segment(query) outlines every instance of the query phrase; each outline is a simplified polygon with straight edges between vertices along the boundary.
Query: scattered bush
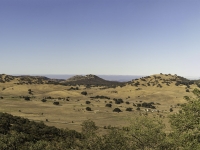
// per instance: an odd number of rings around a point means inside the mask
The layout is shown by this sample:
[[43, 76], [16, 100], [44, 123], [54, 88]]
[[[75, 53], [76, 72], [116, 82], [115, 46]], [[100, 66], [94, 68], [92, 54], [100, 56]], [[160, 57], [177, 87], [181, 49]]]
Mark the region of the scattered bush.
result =
[[86, 101], [86, 104], [90, 104], [91, 102], [90, 101]]
[[40, 100], [43, 102], [44, 102], [48, 101], [45, 99]]
[[170, 108], [170, 112], [173, 112], [173, 108]]
[[87, 112], [88, 111], [92, 111], [93, 110], [89, 107], [86, 107]]
[[59, 105], [59, 102], [55, 101], [52, 103], [55, 105]]
[[30, 89], [28, 89], [28, 93], [31, 94], [32, 94], [33, 91]]
[[130, 104], [131, 103], [127, 101], [126, 104]]
[[86, 96], [88, 94], [86, 93], [88, 92], [84, 91], [82, 92], [81, 93], [81, 94]]
[[79, 88], [77, 86], [76, 88], [72, 87], [69, 89], [67, 90], [79, 90]]
[[117, 113], [122, 112], [119, 108], [116, 108], [112, 111], [115, 112], [119, 112]]
[[104, 106], [108, 107], [112, 107], [112, 104], [107, 104]]
[[29, 101], [30, 101], [30, 97], [26, 96], [28, 97], [24, 97], [24, 100]]
[[116, 98], [112, 99], [115, 101], [115, 104], [119, 104], [123, 103], [123, 100], [121, 99], [114, 99]]
[[140, 105], [142, 106], [140, 107], [151, 108], [155, 109], [155, 106], [151, 105], [155, 103], [153, 102], [148, 103], [144, 102]]
[[184, 96], [184, 97], [185, 100], [189, 100], [190, 99], [189, 96]]
[[100, 99], [110, 99], [110, 98], [106, 96], [102, 96], [96, 95], [98, 96], [92, 97], [89, 98]]
[[140, 110], [140, 106], [139, 108], [138, 106], [136, 110]]
[[126, 111], [132, 111], [133, 108], [126, 108]]

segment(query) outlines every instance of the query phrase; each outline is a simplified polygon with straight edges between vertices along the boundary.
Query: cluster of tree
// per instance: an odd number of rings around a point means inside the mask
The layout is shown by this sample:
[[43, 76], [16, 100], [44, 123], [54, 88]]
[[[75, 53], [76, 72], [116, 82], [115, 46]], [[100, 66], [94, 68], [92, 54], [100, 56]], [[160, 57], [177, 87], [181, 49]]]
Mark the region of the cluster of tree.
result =
[[190, 85], [191, 85], [195, 83], [195, 81], [185, 80], [183, 81], [176, 81], [175, 85], [178, 86], [181, 84], [187, 86], [189, 89]]
[[74, 130], [70, 130], [66, 129], [66, 130], [53, 127], [46, 126], [43, 122], [38, 123], [30, 120], [19, 117], [13, 116], [9, 114], [5, 113], [0, 113], [0, 149], [4, 150], [19, 149], [62, 149], [61, 146], [65, 149], [70, 149], [70, 148], [75, 146], [74, 142], [75, 143], [76, 139], [82, 139], [83, 137], [82, 133], [77, 132]]
[[120, 104], [125, 102], [120, 98], [121, 99], [119, 99], [114, 98], [113, 100], [115, 101], [115, 104]]
[[73, 88], [75, 87], [72, 87], [68, 89], [69, 91], [72, 90], [79, 90], [79, 88], [77, 87]]
[[110, 98], [106, 96], [102, 96], [96, 95], [98, 96], [91, 97], [89, 98], [98, 99], [110, 99]]
[[137, 104], [137, 107], [142, 107], [149, 108], [156, 109], [154, 105], [154, 102], [146, 103], [148, 102], [144, 102], [141, 104]]

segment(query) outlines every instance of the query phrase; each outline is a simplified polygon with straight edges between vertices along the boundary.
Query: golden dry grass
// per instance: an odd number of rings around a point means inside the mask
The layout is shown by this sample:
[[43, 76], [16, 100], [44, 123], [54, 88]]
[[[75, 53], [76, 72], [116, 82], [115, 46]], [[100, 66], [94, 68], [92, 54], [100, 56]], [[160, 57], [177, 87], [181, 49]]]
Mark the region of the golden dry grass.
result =
[[[110, 125], [115, 126], [127, 126], [129, 123], [128, 118], [140, 115], [145, 114], [144, 108], [141, 108], [141, 111], [137, 111], [135, 106], [133, 106], [133, 103], [149, 102], [160, 103], [160, 105], [155, 105], [160, 112], [148, 112], [148, 117], [159, 117], [166, 116], [163, 120], [167, 127], [166, 131], [171, 130], [167, 123], [168, 121], [167, 115], [168, 117], [170, 107], [173, 107], [174, 111], [171, 113], [177, 112], [179, 108], [178, 108], [177, 104], [186, 102], [182, 97], [186, 95], [189, 96], [193, 96], [192, 92], [186, 92], [186, 86], [182, 85], [178, 86], [175, 85], [175, 82], [171, 82], [169, 86], [161, 82], [162, 80], [157, 81], [162, 85], [162, 89], [156, 86], [144, 86], [141, 84], [145, 84], [148, 82], [156, 82], [152, 75], [147, 81], [143, 81], [139, 79], [140, 84], [138, 87], [127, 85], [123, 87], [119, 87], [106, 89], [99, 89], [103, 87], [91, 87], [91, 89], [87, 89], [83, 86], [79, 86], [79, 90], [68, 90], [71, 86], [54, 85], [46, 84], [42, 84], [22, 85], [12, 84], [17, 81], [14, 81], [6, 83], [0, 83], [0, 94], [5, 99], [0, 99], [0, 111], [10, 113], [14, 115], [24, 117], [32, 120], [39, 121], [44, 121], [47, 125], [54, 126], [61, 128], [65, 128], [74, 129], [80, 131], [82, 122], [87, 119], [91, 119], [96, 122], [97, 125], [101, 127]], [[31, 101], [26, 101], [18, 96], [29, 96], [28, 89], [31, 89], [35, 98], [31, 98]], [[125, 103], [127, 100], [131, 104], [122, 103], [124, 104], [115, 104], [112, 98], [122, 98]], [[102, 95], [105, 96], [110, 97], [110, 100], [104, 99], [91, 99], [90, 96]], [[57, 98], [53, 100], [48, 99], [47, 102], [41, 102], [42, 98], [49, 96]], [[176, 76], [155, 75], [165, 79], [173, 78]], [[113, 112], [113, 109], [117, 107], [123, 111], [120, 113]], [[112, 108], [105, 107], [105, 104], [110, 102], [112, 100]], [[62, 98], [70, 97], [69, 101], [63, 100], [58, 100], [59, 97]], [[90, 112], [85, 110], [87, 106], [91, 107], [93, 111]], [[87, 91], [88, 95], [86, 97], [80, 93], [83, 91]], [[60, 101], [60, 105], [53, 105], [53, 101]], [[132, 112], [124, 111], [129, 107], [133, 108]], [[195, 85], [190, 86], [190, 91], [198, 87]], [[90, 100], [92, 104], [85, 104], [85, 100]], [[3, 91], [1, 89], [5, 88]], [[45, 120], [48, 119], [48, 122]], [[136, 89], [141, 88], [138, 90]]]

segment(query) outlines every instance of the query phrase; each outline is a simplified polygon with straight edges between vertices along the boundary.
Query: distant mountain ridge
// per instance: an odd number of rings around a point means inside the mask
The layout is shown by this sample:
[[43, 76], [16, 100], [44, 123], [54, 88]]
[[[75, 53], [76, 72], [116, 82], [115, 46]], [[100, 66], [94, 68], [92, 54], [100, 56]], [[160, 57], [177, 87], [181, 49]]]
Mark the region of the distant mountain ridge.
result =
[[[141, 78], [139, 77], [144, 77], [144, 75], [95, 75], [105, 80], [114, 81], [123, 82], [127, 82], [133, 80], [131, 79]], [[69, 74], [61, 74], [63, 75], [51, 74], [52, 75], [46, 74], [48, 75], [43, 75], [41, 76], [45, 76], [52, 79], [63, 79], [65, 80], [70, 78], [74, 76], [85, 76], [83, 75], [77, 75], [73, 74], [75, 75]]]
[[[128, 84], [132, 82], [130, 81], [137, 80], [141, 80], [142, 84], [146, 85], [155, 80], [155, 82], [151, 84], [157, 84], [156, 82], [158, 82], [162, 83], [158, 80], [165, 80], [162, 82], [169, 82], [173, 81], [178, 83], [176, 84], [182, 84], [189, 85], [194, 83], [197, 84], [200, 88], [200, 80], [193, 80], [187, 79], [183, 77], [175, 75], [165, 74], [160, 74], [148, 76], [140, 77], [142, 76], [135, 76], [135, 78], [130, 78], [133, 76], [129, 76], [130, 80], [122, 82], [106, 80], [96, 75], [89, 74], [87, 75], [78, 75], [72, 76], [67, 79], [59, 79], [51, 78], [44, 76], [34, 75], [36, 76], [26, 75], [20, 75], [14, 76], [12, 75], [0, 74], [0, 83], [13, 82], [11, 83], [18, 84], [46, 84], [65, 85], [75, 85], [73, 86], [80, 85], [86, 85], [106, 86], [110, 87], [123, 86], [128, 83]], [[150, 76], [151, 78], [150, 80], [146, 80], [149, 82], [143, 82], [144, 79], [148, 79]], [[122, 76], [118, 76], [116, 77], [120, 77]], [[109, 74], [108, 77], [110, 77]], [[105, 74], [104, 77], [106, 76]]]
[[113, 81], [109, 81], [101, 78], [95, 75], [89, 74], [84, 76], [82, 75], [76, 75], [70, 78], [65, 81], [61, 82], [64, 84], [77, 85], [75, 84], [88, 85], [103, 85], [116, 86], [124, 84], [122, 83], [124, 82]]

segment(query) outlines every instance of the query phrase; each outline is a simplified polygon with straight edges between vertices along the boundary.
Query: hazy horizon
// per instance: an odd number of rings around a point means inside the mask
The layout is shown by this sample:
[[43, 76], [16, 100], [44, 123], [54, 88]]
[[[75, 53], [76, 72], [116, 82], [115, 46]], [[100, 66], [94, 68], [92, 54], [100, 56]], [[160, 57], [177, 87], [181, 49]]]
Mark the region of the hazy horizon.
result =
[[200, 47], [199, 43], [200, 39], [200, 8], [200, 1], [196, 0], [169, 0], [165, 1], [157, 0], [86, 0], [36, 0], [32, 1], [22, 0], [18, 1], [14, 0], [0, 0], [0, 17], [2, 21], [0, 25], [0, 47], [1, 57], [0, 62], [1, 64], [0, 71], [9, 74], [51, 74], [55, 73], [60, 74], [114, 74], [129, 75], [134, 74], [149, 75], [162, 72], [164, 74], [177, 74], [183, 76], [200, 76], [200, 70], [196, 67], [200, 62]]

